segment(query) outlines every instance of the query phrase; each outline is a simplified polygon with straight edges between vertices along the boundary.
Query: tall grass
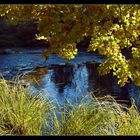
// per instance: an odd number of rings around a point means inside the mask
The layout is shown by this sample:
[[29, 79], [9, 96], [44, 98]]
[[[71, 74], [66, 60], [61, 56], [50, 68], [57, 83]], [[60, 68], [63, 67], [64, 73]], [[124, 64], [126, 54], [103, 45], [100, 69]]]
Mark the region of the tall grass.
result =
[[41, 129], [42, 129], [44, 123], [47, 117], [47, 113], [50, 106], [50, 103], [45, 101], [39, 96], [37, 96], [33, 97], [29, 91], [22, 86], [18, 84], [19, 85], [16, 84], [12, 86], [8, 85], [6, 79], [5, 81], [4, 79], [0, 81], [0, 134], [3, 135], [41, 135], [42, 133]]
[[140, 135], [140, 114], [138, 113], [134, 103], [133, 102], [131, 108], [128, 108], [123, 106], [119, 104], [110, 96], [106, 96], [102, 98], [98, 99], [96, 97], [92, 98], [90, 95], [86, 97], [91, 99], [91, 101], [83, 99], [80, 104], [72, 108], [71, 112], [67, 113], [68, 112], [61, 111], [61, 120], [58, 119], [55, 111], [53, 111], [52, 120], [53, 127], [50, 128], [50, 124], [45, 126], [49, 127], [46, 129], [51, 131], [50, 132], [46, 134], [55, 135], [65, 135], [63, 136], [70, 135], [120, 135]]
[[32, 96], [29, 90], [26, 89], [22, 86], [18, 84], [11, 86], [7, 85], [7, 81], [3, 79], [4, 80], [0, 80], [0, 135], [65, 135], [63, 136], [70, 135], [140, 135], [140, 115], [137, 109], [133, 100], [132, 101], [132, 107], [128, 108], [121, 105], [116, 102], [113, 97], [107, 96], [100, 98], [93, 97], [89, 95], [82, 99], [81, 102], [74, 106], [69, 103], [63, 107], [58, 104], [58, 107], [53, 107], [49, 100], [45, 100], [40, 96]]

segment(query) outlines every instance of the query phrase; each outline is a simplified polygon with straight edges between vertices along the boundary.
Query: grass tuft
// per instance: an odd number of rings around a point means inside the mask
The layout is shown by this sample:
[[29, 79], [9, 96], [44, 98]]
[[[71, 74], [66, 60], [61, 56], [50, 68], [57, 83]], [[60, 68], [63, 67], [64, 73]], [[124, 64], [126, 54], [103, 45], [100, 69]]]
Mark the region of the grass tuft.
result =
[[0, 134], [9, 135], [41, 135], [42, 133], [41, 129], [47, 117], [47, 114], [50, 106], [49, 102], [44, 101], [42, 97], [38, 95], [39, 96], [32, 96], [29, 90], [25, 89], [23, 86], [15, 84], [11, 86], [9, 84], [8, 85], [6, 80], [2, 79], [0, 82]]

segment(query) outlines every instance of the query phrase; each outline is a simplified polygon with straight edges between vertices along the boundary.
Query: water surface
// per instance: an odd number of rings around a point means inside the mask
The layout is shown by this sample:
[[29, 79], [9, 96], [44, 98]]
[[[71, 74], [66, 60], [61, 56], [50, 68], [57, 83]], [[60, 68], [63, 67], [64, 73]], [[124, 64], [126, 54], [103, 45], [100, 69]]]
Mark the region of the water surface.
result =
[[[117, 83], [117, 79], [110, 74], [102, 77], [98, 75], [97, 67], [104, 59], [104, 58], [93, 53], [79, 52], [75, 59], [68, 61], [64, 60], [60, 58], [55, 54], [51, 55], [47, 61], [45, 61], [42, 55], [43, 49], [40, 49], [33, 51], [26, 49], [24, 49], [15, 54], [4, 55], [0, 55], [0, 73], [2, 73], [6, 79], [10, 79], [18, 75], [25, 75], [28, 73], [29, 76], [26, 76], [26, 80], [31, 83], [31, 89], [33, 93], [40, 91], [43, 97], [48, 97], [51, 99], [56, 99], [59, 103], [63, 105], [67, 99], [73, 104], [80, 100], [84, 96], [94, 91], [95, 96], [111, 95], [116, 96], [117, 99], [129, 101], [132, 96], [138, 103], [139, 92], [140, 88], [132, 84], [128, 84], [121, 89]], [[38, 68], [45, 68], [43, 73], [39, 71], [35, 72], [29, 73], [32, 69]]]

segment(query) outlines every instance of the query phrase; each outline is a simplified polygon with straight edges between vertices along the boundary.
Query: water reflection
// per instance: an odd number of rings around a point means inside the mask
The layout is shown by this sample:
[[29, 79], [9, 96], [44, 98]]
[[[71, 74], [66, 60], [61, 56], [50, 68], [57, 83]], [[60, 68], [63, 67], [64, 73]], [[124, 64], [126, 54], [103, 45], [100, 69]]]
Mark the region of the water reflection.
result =
[[[117, 94], [118, 96], [120, 88], [116, 86], [114, 80], [111, 75], [109, 76], [99, 77], [97, 70], [97, 64], [89, 63], [85, 63], [87, 64], [78, 64], [71, 66], [62, 66], [56, 65], [50, 69], [48, 69], [48, 73], [41, 76], [38, 76], [40, 83], [37, 85], [33, 84], [32, 87], [33, 92], [42, 91], [42, 95], [45, 97], [48, 97], [52, 99], [57, 99], [57, 100], [60, 104], [64, 104], [65, 102], [65, 100], [69, 100], [72, 104], [74, 104], [79, 101], [80, 101], [82, 97], [97, 89], [99, 89], [98, 92], [94, 92], [95, 96], [103, 96], [103, 95], [112, 94]], [[100, 95], [99, 95], [99, 91], [100, 91]]]
[[65, 102], [65, 100], [67, 100], [73, 104], [79, 101], [82, 97], [88, 93], [88, 74], [87, 67], [84, 65], [77, 65], [75, 66], [67, 66], [69, 67], [64, 66], [60, 66], [54, 67], [55, 68], [49, 70], [47, 75], [44, 75], [42, 79], [39, 80], [41, 80], [41, 84], [37, 86], [32, 85], [32, 89], [34, 92], [38, 91], [42, 91], [42, 95], [45, 97], [49, 97], [51, 99], [56, 99], [60, 104], [64, 104]]
[[46, 74], [45, 73], [41, 75], [34, 75], [38, 77], [39, 84], [34, 84], [33, 82], [32, 89], [33, 93], [40, 91], [43, 97], [48, 97], [56, 103], [57, 101], [62, 105], [66, 103], [67, 99], [71, 104], [75, 104], [79, 102], [85, 95], [93, 93], [96, 97], [107, 95], [111, 95], [115, 97], [117, 101], [123, 104], [130, 105], [130, 97], [134, 98], [137, 104], [138, 105], [140, 93], [140, 87], [136, 87], [135, 85], [131, 84], [130, 83], [125, 85], [124, 87], [120, 87], [117, 83], [117, 79], [110, 74], [103, 76], [100, 77], [97, 70], [98, 64], [90, 63], [89, 62], [85, 64], [76, 64], [72, 66], [68, 66], [64, 65], [65, 66], [56, 65], [53, 67], [49, 68]]
[[88, 74], [87, 67], [84, 65], [76, 65], [73, 69], [73, 78], [71, 84], [70, 84], [66, 86], [65, 86], [64, 90], [64, 94], [67, 99], [69, 99], [69, 100], [73, 105], [76, 101], [77, 103], [82, 97], [88, 93]]
[[96, 64], [94, 64], [89, 62], [87, 63], [86, 64], [88, 70], [89, 84], [89, 86], [90, 90], [101, 89], [97, 91], [99, 92], [93, 93], [97, 95], [98, 93], [98, 96], [106, 95], [111, 93], [114, 94], [118, 92], [119, 88], [120, 87], [116, 87], [116, 89], [115, 91], [115, 87], [114, 87], [116, 83], [115, 84], [115, 80], [114, 77], [110, 74], [103, 76], [99, 76], [97, 69], [97, 67], [100, 65]]
[[56, 84], [58, 89], [60, 93], [63, 93], [65, 88], [65, 86], [70, 85], [72, 84], [73, 74], [73, 67], [72, 66], [68, 66], [64, 65], [64, 66], [57, 67], [59, 66], [57, 66], [53, 68], [53, 70], [52, 81]]

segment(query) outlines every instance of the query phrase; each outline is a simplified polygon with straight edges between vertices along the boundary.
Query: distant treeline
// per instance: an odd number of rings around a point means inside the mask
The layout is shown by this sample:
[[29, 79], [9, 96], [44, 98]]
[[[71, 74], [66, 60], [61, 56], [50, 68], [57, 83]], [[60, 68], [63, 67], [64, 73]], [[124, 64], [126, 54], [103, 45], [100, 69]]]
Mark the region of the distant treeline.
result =
[[23, 22], [16, 24], [17, 25], [10, 24], [6, 18], [7, 17], [0, 17], [0, 48], [13, 47], [38, 47], [38, 46], [42, 47], [46, 47], [48, 44], [44, 43], [46, 42], [42, 40], [36, 40], [35, 37], [37, 36], [34, 36], [40, 32], [37, 30], [37, 26], [35, 21]]

